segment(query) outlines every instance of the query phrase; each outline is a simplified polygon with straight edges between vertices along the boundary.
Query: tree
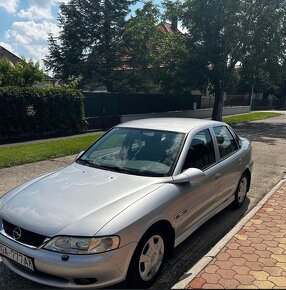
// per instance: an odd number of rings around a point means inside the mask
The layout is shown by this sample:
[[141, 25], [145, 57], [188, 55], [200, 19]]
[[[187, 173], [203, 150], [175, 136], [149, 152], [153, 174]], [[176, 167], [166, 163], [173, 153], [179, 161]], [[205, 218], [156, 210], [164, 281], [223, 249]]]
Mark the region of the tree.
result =
[[183, 23], [189, 30], [188, 43], [188, 47], [190, 56], [196, 63], [202, 77], [207, 78], [212, 87], [215, 97], [215, 101], [212, 118], [216, 120], [222, 120], [223, 97], [227, 86], [233, 75], [233, 71], [237, 62], [242, 62], [243, 72], [253, 91], [253, 83], [258, 79], [268, 83], [273, 83], [273, 80], [279, 79], [279, 65], [285, 57], [285, 34], [286, 0], [272, 0], [274, 1], [263, 0], [186, 0], [184, 4]]
[[189, 31], [188, 42], [188, 46], [189, 52], [196, 65], [199, 74], [208, 80], [212, 86], [215, 97], [215, 102], [213, 110], [212, 118], [216, 120], [222, 120], [223, 99], [227, 81], [236, 64], [241, 58], [244, 46], [244, 38], [242, 6], [242, 1], [234, 0], [186, 0], [184, 7], [183, 23]]
[[244, 57], [241, 74], [241, 84], [239, 85], [246, 87], [251, 97], [254, 92], [266, 92], [266, 95], [271, 94], [280, 94], [279, 87], [282, 82], [283, 70], [283, 63], [285, 62], [286, 40], [286, 35], [285, 31], [286, 27], [286, 1], [275, 1], [257, 0], [252, 3], [248, 3], [248, 40], [249, 38], [247, 52]]
[[143, 91], [148, 92], [151, 88], [151, 83], [154, 84], [154, 79], [156, 82], [158, 75], [158, 71], [160, 67], [159, 56], [162, 52], [162, 48], [165, 42], [166, 34], [160, 30], [159, 26], [161, 19], [161, 15], [159, 9], [154, 6], [152, 2], [147, 2], [142, 9], [137, 9], [135, 16], [130, 18], [127, 23], [123, 38], [125, 46], [125, 55], [126, 55], [124, 67], [126, 72], [126, 76], [129, 80], [129, 86], [136, 91]]
[[75, 77], [82, 75], [84, 82], [95, 88], [104, 84], [110, 92], [114, 90], [113, 86], [117, 79], [116, 70], [122, 66], [123, 47], [122, 36], [125, 27], [126, 17], [129, 12], [129, 5], [133, 2], [129, 0], [104, 0], [100, 1], [86, 0], [72, 0], [67, 4], [62, 3], [60, 7], [59, 22], [60, 33], [58, 38], [50, 34], [49, 43], [49, 54], [45, 60], [47, 68], [53, 70], [57, 78], [67, 80], [70, 76]]
[[43, 80], [45, 76], [42, 70], [40, 70], [38, 61], [35, 63], [31, 60], [27, 60], [23, 59], [15, 65], [5, 58], [0, 61], [0, 86], [10, 86], [29, 87], [34, 85], [34, 84]]

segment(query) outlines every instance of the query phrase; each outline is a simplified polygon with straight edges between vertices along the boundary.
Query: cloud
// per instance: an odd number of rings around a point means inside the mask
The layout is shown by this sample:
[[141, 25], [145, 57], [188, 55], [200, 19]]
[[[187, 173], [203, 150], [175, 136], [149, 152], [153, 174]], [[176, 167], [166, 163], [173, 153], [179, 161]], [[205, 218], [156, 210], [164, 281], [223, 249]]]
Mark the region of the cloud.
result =
[[36, 1], [30, 1], [30, 5], [26, 10], [22, 9], [18, 14], [19, 17], [31, 20], [49, 20], [54, 18], [52, 14], [52, 6], [54, 6], [56, 2], [56, 0], [38, 0]]
[[52, 7], [62, 2], [63, 3], [67, 4], [70, 0], [30, 0], [30, 4], [28, 8], [24, 10], [23, 8], [18, 14], [19, 17], [30, 20], [41, 20], [45, 19], [46, 20], [50, 20], [54, 18], [52, 14]]
[[43, 23], [37, 23], [33, 21], [28, 21], [24, 22], [14, 22], [11, 28], [5, 32], [5, 40], [8, 44], [12, 43], [16, 51], [21, 51], [23, 56], [26, 58], [30, 58], [34, 61], [40, 61], [41, 66], [43, 66], [42, 60], [48, 53], [48, 46], [47, 44], [48, 34], [51, 33], [54, 35], [58, 35], [59, 30], [57, 25], [53, 23], [46, 21], [41, 22]]
[[18, 1], [19, 0], [0, 0], [0, 7], [2, 7], [9, 13], [15, 13], [17, 9]]

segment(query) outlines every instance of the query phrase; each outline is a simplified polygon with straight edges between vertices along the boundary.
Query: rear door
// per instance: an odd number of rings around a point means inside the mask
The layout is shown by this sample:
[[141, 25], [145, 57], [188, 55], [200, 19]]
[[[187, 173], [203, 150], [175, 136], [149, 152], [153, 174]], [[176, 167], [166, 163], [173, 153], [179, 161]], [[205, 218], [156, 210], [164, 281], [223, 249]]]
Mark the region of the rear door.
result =
[[218, 185], [220, 189], [218, 195], [218, 199], [222, 199], [226, 200], [232, 195], [233, 195], [235, 191], [242, 173], [243, 168], [242, 163], [240, 145], [230, 131], [227, 126], [221, 125], [223, 126], [215, 126], [213, 129], [217, 145], [219, 158], [217, 166], [218, 172]]

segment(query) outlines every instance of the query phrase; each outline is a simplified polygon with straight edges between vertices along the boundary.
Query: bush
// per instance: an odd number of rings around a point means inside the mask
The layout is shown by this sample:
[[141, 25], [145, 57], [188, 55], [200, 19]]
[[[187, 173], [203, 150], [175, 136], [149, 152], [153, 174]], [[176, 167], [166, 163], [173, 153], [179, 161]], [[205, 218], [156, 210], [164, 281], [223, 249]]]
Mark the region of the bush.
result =
[[48, 135], [63, 135], [83, 132], [86, 128], [86, 123], [84, 115], [83, 95], [77, 90], [62, 87], [41, 89], [35, 88], [4, 87], [0, 89], [0, 140], [11, 139], [19, 139], [27, 137], [40, 137]]

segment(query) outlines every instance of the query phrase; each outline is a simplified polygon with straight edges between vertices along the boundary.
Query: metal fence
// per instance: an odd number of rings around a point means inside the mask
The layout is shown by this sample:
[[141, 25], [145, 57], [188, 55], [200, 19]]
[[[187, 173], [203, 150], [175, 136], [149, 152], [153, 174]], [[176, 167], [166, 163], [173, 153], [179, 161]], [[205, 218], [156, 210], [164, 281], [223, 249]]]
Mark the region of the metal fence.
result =
[[[249, 96], [245, 95], [241, 95], [227, 94], [226, 95], [224, 102], [224, 106], [249, 106], [250, 102], [250, 100]], [[204, 109], [209, 108], [213, 108], [214, 104], [214, 100], [215, 100], [214, 96], [210, 95], [208, 96], [202, 96], [201, 107]]]
[[87, 118], [89, 129], [106, 129], [120, 123], [120, 116], [123, 115], [138, 114], [166, 112], [170, 111], [189, 110], [201, 108], [201, 96], [171, 96], [160, 94], [131, 94], [109, 93], [84, 92], [85, 98], [85, 114]]

